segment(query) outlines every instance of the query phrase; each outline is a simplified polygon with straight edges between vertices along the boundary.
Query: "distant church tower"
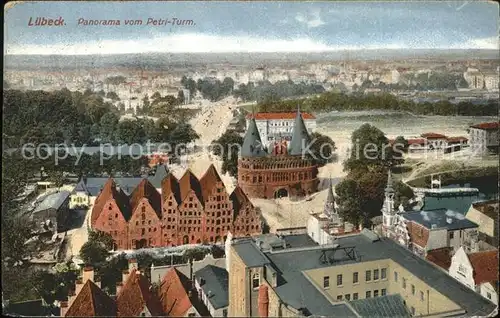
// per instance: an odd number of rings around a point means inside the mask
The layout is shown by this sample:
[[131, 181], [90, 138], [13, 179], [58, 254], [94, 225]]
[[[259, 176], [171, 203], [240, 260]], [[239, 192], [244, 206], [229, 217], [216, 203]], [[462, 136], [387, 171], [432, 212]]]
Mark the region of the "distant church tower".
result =
[[335, 203], [334, 199], [332, 183], [331, 179], [330, 177], [328, 190], [327, 197], [324, 208], [324, 214], [329, 218], [331, 222], [335, 224], [339, 224], [342, 223], [338, 214], [335, 208]]
[[385, 190], [385, 198], [382, 209], [383, 223], [383, 228], [382, 226], [384, 236], [389, 237], [394, 232], [394, 228], [396, 224], [396, 211], [394, 207], [394, 193], [392, 176], [390, 168], [388, 172], [388, 177], [387, 184]]

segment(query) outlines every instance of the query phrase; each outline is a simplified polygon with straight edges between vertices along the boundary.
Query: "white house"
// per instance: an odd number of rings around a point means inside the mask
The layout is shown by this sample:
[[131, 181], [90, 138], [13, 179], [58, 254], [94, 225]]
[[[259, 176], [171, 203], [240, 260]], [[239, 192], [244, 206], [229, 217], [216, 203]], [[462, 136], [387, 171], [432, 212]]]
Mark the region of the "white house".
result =
[[486, 153], [490, 150], [498, 150], [499, 144], [499, 123], [497, 120], [496, 122], [482, 123], [470, 126], [470, 136], [469, 141], [471, 149], [474, 154], [481, 155]]
[[[267, 146], [268, 146], [275, 141], [279, 141], [282, 137], [285, 140], [291, 140], [295, 118], [296, 118], [298, 112], [267, 112], [269, 113], [259, 112], [261, 113], [249, 114], [246, 119], [246, 126], [247, 130], [251, 118], [254, 117], [262, 142]], [[312, 114], [303, 112], [301, 114], [306, 128], [310, 134], [316, 130], [316, 119]]]
[[498, 250], [493, 250], [467, 254], [463, 248], [459, 248], [452, 258], [448, 274], [466, 286], [474, 290], [494, 303], [498, 305]]

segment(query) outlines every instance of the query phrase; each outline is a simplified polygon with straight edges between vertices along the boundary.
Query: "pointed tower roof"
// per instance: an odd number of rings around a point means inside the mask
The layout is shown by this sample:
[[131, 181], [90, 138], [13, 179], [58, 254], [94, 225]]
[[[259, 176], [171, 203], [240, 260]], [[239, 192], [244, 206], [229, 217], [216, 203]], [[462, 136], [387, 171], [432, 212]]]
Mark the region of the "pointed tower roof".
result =
[[299, 106], [298, 105], [297, 113], [294, 124], [293, 128], [292, 137], [288, 153], [291, 155], [303, 155], [303, 145], [306, 146], [310, 141], [310, 137], [302, 117]]
[[324, 214], [325, 214], [331, 218], [335, 215], [336, 215], [335, 204], [335, 202], [333, 192], [332, 181], [330, 177], [329, 182], [329, 186], [327, 191], [327, 197], [324, 208]]
[[263, 150], [263, 146], [254, 117], [253, 115], [249, 122], [248, 128], [246, 132], [241, 150], [241, 157], [259, 157], [268, 155], [264, 149]]
[[394, 191], [393, 186], [393, 182], [391, 170], [389, 168], [388, 173], [388, 177], [387, 184], [385, 189], [385, 193], [393, 193]]

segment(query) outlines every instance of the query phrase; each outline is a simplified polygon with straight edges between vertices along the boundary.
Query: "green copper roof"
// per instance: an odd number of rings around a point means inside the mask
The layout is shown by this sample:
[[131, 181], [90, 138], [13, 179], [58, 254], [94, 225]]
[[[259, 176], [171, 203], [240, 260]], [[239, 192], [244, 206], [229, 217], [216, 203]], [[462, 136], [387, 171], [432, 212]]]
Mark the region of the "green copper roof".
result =
[[311, 140], [299, 109], [298, 109], [293, 128], [292, 139], [290, 143], [289, 151], [288, 151], [290, 155], [303, 155], [303, 151], [307, 147]]
[[267, 154], [263, 147], [254, 117], [249, 121], [249, 125], [244, 138], [243, 144], [241, 150], [241, 157], [257, 157], [266, 156]]

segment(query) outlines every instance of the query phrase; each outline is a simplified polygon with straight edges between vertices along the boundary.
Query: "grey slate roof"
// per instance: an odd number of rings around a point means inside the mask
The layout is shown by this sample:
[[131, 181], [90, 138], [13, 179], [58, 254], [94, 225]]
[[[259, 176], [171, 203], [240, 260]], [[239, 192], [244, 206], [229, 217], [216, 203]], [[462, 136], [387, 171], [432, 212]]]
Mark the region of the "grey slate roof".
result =
[[264, 147], [261, 140], [256, 123], [254, 118], [249, 120], [249, 125], [246, 132], [241, 150], [241, 157], [259, 157], [266, 156], [267, 152], [262, 148]]
[[[89, 177], [81, 180], [84, 180], [84, 184], [80, 186], [78, 184], [74, 191], [78, 191], [77, 188], [79, 189], [86, 188], [88, 193], [92, 196], [97, 196], [100, 192], [109, 178], [107, 177]], [[142, 177], [119, 177], [117, 178], [113, 178], [117, 186], [118, 186], [128, 195], [130, 195], [137, 185], [142, 181]]]
[[203, 268], [199, 270], [194, 273], [196, 281], [198, 282], [214, 309], [224, 308], [229, 306], [228, 287], [228, 273], [225, 269], [211, 265], [208, 265]]
[[232, 245], [247, 267], [251, 268], [252, 267], [260, 267], [270, 263], [270, 262], [262, 252], [256, 245], [252, 239], [244, 239], [235, 241]]
[[[454, 230], [472, 228], [478, 227], [478, 225], [470, 220], [466, 219], [464, 215], [458, 212], [450, 210], [444, 209], [438, 209], [434, 210], [413, 211], [402, 213], [401, 216], [408, 220], [413, 221], [431, 230], [434, 223], [438, 229], [446, 228], [448, 230]], [[451, 223], [447, 223], [447, 219], [451, 219]]]
[[[385, 259], [390, 259], [399, 264], [415, 276], [460, 306], [467, 312], [466, 316], [482, 316], [490, 314], [495, 308], [494, 304], [460, 283], [430, 263], [409, 251], [392, 240], [384, 238], [374, 241], [365, 234], [352, 235], [354, 236], [339, 237], [336, 242], [342, 246], [355, 246], [358, 261], [348, 258], [339, 250], [332, 256], [337, 264], [341, 265]], [[335, 306], [327, 299], [319, 291], [304, 275], [303, 271], [325, 267], [335, 266], [323, 263], [320, 259], [322, 247], [312, 248], [292, 249], [266, 253], [266, 257], [278, 271], [279, 286], [275, 290], [282, 300], [296, 308], [305, 307], [314, 315], [320, 315], [329, 316], [336, 315], [344, 317], [353, 315], [348, 307]]]
[[436, 194], [426, 193], [424, 199], [424, 203], [422, 209], [428, 210], [432, 210], [445, 208], [464, 214], [467, 212], [471, 204], [481, 200], [479, 193], [466, 195], [462, 195], [458, 196], [456, 195], [452, 196], [444, 194]]
[[[160, 283], [163, 278], [168, 271], [171, 267], [175, 267], [178, 271], [185, 275], [186, 277], [191, 278], [191, 270], [189, 264], [177, 264], [179, 265], [155, 266], [151, 266], [150, 275], [152, 282]], [[226, 265], [226, 258], [214, 258], [209, 253], [203, 260], [199, 261], [193, 261], [192, 269], [194, 273], [208, 265], [212, 265], [220, 268], [225, 269]]]
[[303, 144], [306, 148], [311, 140], [301, 114], [298, 109], [297, 114], [293, 127], [292, 138], [289, 147], [288, 151], [290, 155], [303, 155]]
[[393, 295], [387, 295], [379, 297], [370, 298], [362, 299], [355, 300], [350, 302], [351, 306], [358, 312], [361, 317], [379, 317], [390, 318], [411, 317], [411, 314], [408, 309], [405, 305], [404, 301], [400, 294]]
[[162, 164], [161, 164], [156, 167], [155, 175], [148, 177], [148, 180], [155, 188], [160, 189], [162, 184], [163, 179], [168, 175], [168, 170], [166, 166]]
[[50, 209], [53, 209], [58, 210], [66, 200], [69, 197], [70, 193], [69, 191], [61, 191], [45, 196], [43, 199], [37, 206], [33, 212], [34, 213], [36, 213]]

